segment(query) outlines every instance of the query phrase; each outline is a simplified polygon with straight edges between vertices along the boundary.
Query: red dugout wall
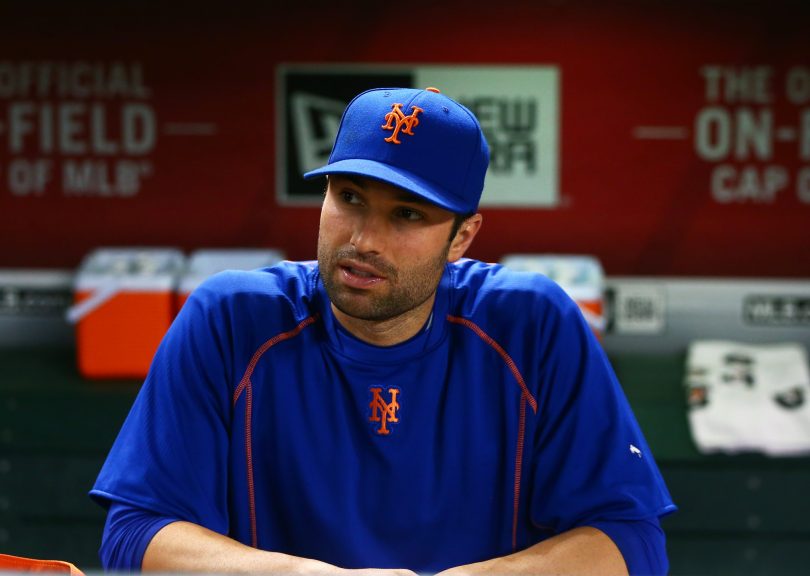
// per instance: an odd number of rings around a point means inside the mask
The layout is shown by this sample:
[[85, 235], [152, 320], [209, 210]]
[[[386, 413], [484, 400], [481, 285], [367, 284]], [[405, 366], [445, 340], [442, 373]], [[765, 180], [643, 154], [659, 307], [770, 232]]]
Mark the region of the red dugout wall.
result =
[[172, 245], [188, 250], [202, 247], [273, 246], [296, 260], [315, 256], [318, 208], [278, 201], [278, 136], [279, 70], [281, 66], [350, 64], [375, 67], [450, 65], [554, 67], [558, 72], [557, 203], [546, 207], [484, 207], [485, 225], [471, 255], [488, 261], [523, 251], [596, 254], [610, 275], [652, 275], [810, 277], [810, 11], [788, 2], [589, 3], [560, 1], [479, 3], [448, 1], [408, 5], [310, 3], [281, 8], [274, 3], [229, 3], [227, 9], [163, 7], [140, 2], [3, 3], [0, 35], [0, 267], [74, 267], [92, 247], [115, 245]]

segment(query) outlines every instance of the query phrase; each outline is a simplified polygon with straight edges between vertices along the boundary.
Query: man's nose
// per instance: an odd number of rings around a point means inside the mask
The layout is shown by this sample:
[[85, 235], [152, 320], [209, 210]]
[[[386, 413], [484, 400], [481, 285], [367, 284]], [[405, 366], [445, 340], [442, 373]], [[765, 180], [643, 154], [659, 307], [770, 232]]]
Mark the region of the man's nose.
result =
[[361, 253], [381, 253], [386, 241], [387, 231], [388, 226], [384, 218], [378, 215], [371, 214], [367, 214], [356, 222], [351, 239], [351, 244]]

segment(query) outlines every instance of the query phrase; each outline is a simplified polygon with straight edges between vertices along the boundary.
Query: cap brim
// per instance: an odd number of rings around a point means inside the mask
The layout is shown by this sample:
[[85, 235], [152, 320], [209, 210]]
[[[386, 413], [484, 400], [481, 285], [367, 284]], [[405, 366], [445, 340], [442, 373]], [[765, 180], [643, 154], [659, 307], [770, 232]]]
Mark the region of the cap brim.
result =
[[303, 175], [305, 179], [332, 174], [348, 174], [367, 177], [382, 181], [401, 188], [445, 209], [455, 213], [466, 213], [474, 211], [462, 201], [455, 198], [448, 192], [441, 189], [432, 183], [409, 172], [377, 161], [362, 159], [348, 159], [338, 161], [308, 172]]

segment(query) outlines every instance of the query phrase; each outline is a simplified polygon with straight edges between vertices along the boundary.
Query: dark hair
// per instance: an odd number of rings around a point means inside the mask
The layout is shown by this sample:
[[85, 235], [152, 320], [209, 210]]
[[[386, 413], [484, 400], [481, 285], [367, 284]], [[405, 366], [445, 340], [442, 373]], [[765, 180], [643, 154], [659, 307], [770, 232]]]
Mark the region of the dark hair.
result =
[[468, 218], [472, 217], [476, 213], [455, 213], [454, 221], [448, 241], [452, 242], [455, 237], [461, 226]]

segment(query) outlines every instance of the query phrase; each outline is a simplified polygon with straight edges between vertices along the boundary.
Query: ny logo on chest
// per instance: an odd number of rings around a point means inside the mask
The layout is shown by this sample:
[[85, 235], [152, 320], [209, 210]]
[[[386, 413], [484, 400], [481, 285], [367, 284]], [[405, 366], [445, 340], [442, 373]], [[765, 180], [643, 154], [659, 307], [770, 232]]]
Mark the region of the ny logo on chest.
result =
[[371, 399], [369, 406], [371, 413], [369, 417], [369, 422], [375, 423], [374, 430], [377, 435], [386, 435], [390, 434], [389, 423], [399, 423], [398, 413], [400, 406], [398, 399], [400, 389], [392, 387], [385, 390], [380, 386], [373, 386], [369, 388], [371, 395]]

